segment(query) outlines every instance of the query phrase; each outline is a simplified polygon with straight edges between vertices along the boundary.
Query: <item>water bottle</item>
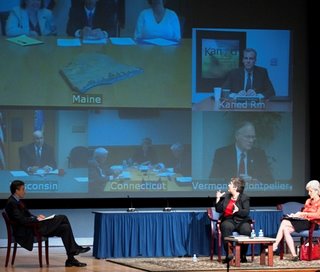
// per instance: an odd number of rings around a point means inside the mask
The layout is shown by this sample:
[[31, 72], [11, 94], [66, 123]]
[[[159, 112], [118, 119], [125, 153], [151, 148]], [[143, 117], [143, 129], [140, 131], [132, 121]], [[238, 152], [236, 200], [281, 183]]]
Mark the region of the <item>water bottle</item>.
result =
[[196, 254], [194, 254], [192, 258], [193, 263], [194, 262], [197, 262], [198, 260]]
[[126, 160], [123, 160], [122, 164], [123, 170], [126, 170], [128, 166], [128, 164]]
[[256, 235], [254, 228], [251, 232], [250, 238], [253, 239], [257, 236]]
[[260, 237], [264, 237], [264, 234], [262, 229], [260, 229], [259, 232], [258, 236]]
[[300, 256], [300, 248], [299, 244], [296, 248], [297, 257], [298, 256]]

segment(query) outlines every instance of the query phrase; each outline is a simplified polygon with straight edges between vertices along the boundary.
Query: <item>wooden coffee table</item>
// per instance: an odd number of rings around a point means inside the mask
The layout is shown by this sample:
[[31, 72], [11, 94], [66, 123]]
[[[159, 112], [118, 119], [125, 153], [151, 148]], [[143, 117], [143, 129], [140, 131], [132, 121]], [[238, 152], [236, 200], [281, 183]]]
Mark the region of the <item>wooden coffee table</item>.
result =
[[229, 255], [233, 255], [233, 250], [235, 250], [235, 258], [232, 262], [231, 265], [235, 265], [236, 267], [240, 267], [240, 249], [241, 245], [246, 244], [260, 244], [260, 265], [265, 265], [266, 263], [266, 247], [268, 250], [268, 266], [273, 266], [273, 244], [276, 240], [275, 238], [265, 237], [259, 237], [251, 238], [247, 236], [229, 236], [231, 237], [226, 237], [225, 240], [228, 241], [228, 249]]

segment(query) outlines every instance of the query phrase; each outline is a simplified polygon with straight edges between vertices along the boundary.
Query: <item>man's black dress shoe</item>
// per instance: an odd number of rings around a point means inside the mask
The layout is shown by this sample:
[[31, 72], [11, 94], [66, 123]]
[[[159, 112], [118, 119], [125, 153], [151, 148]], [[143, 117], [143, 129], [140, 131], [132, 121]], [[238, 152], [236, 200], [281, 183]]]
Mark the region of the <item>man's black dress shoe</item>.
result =
[[90, 247], [85, 247], [79, 246], [74, 253], [74, 255], [77, 255], [88, 252], [89, 250], [90, 252]]
[[245, 257], [241, 257], [240, 262], [243, 263], [247, 263], [248, 262], [246, 257], [244, 256]]
[[223, 261], [221, 262], [224, 264], [228, 263], [233, 259], [233, 255], [227, 255]]
[[69, 258], [71, 259], [67, 259], [65, 263], [65, 266], [68, 267], [74, 267], [72, 266], [79, 267], [84, 267], [88, 264], [84, 263], [82, 263], [78, 261], [78, 260], [74, 258]]

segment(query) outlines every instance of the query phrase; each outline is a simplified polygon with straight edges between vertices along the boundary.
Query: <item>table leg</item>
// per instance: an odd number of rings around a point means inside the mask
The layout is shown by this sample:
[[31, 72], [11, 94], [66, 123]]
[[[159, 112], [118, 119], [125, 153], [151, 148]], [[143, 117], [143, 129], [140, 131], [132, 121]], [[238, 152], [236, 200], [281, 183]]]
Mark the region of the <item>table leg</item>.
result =
[[268, 244], [268, 266], [273, 266], [273, 243], [269, 243], [271, 244]]
[[264, 244], [260, 244], [260, 265], [265, 265], [266, 261], [265, 259], [266, 259], [265, 249], [266, 245]]
[[235, 248], [235, 265], [236, 267], [240, 267], [240, 248], [241, 250], [240, 244], [236, 243]]

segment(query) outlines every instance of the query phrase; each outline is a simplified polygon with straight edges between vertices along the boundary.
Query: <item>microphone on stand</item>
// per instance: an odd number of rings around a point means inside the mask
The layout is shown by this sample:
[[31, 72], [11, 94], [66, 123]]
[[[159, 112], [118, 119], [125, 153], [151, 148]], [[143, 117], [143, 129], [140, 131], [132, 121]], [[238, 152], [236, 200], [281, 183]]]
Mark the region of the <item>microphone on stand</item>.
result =
[[132, 200], [129, 195], [127, 196], [130, 201], [130, 206], [127, 210], [127, 212], [134, 212], [135, 210], [134, 206], [133, 208], [133, 204]]
[[166, 207], [162, 210], [164, 211], [169, 212], [173, 209], [169, 206], [169, 201], [167, 198], [166, 203]]

